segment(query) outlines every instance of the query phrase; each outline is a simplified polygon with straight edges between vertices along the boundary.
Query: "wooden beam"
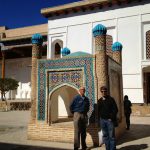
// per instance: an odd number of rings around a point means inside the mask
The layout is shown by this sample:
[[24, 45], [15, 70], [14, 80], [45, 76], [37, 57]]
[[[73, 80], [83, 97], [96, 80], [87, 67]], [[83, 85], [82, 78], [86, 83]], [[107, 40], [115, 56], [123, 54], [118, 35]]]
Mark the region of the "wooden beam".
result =
[[5, 76], [5, 52], [4, 51], [0, 51], [2, 52], [2, 77], [4, 80]]

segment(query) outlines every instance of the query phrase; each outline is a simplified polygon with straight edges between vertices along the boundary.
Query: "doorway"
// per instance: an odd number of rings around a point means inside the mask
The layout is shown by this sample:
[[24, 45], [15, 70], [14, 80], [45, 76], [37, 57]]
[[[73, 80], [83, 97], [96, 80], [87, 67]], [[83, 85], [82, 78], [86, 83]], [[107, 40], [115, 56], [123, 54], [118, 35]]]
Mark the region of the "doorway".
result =
[[144, 72], [144, 93], [143, 91], [144, 95], [144, 103], [146, 103], [148, 105], [150, 102], [150, 72]]
[[73, 117], [72, 113], [70, 112], [70, 108], [69, 108], [74, 96], [78, 94], [78, 93], [77, 89], [73, 88], [73, 87], [66, 85], [64, 85], [58, 88], [50, 94], [49, 105], [49, 109], [48, 107], [49, 113], [49, 124], [54, 123], [64, 122], [71, 121]]

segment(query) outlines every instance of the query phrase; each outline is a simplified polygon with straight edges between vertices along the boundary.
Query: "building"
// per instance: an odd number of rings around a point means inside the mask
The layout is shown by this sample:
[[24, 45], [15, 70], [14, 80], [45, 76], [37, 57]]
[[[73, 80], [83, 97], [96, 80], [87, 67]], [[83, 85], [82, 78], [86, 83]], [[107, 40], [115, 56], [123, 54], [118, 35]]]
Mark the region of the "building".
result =
[[[6, 98], [12, 100], [30, 100], [31, 94], [31, 64], [32, 48], [31, 39], [32, 35], [36, 33], [40, 33], [43, 37], [44, 43], [43, 42], [42, 52], [43, 58], [46, 57], [47, 53], [47, 24], [43, 24], [39, 25], [13, 29], [9, 29], [4, 26], [5, 27], [0, 27], [0, 35], [1, 51], [0, 56], [2, 59], [2, 52], [5, 56], [5, 77], [15, 78], [18, 82], [19, 80], [19, 86], [17, 90], [11, 91], [7, 93]], [[1, 67], [0, 67], [0, 73], [1, 71]]]
[[90, 104], [90, 108], [88, 112], [88, 118], [89, 122], [87, 132], [87, 143], [97, 145], [99, 144], [98, 136], [98, 132], [100, 129], [98, 125], [97, 101], [101, 96], [100, 87], [104, 85], [108, 87], [110, 94], [114, 97], [119, 110], [117, 115], [118, 121], [118, 126], [116, 130], [116, 137], [122, 134], [125, 128], [125, 121], [123, 108], [123, 104], [122, 69], [122, 62], [121, 57], [122, 43], [117, 42], [112, 45], [112, 49], [107, 50], [107, 45], [110, 45], [106, 43], [107, 36], [106, 35], [107, 29], [104, 25], [99, 24], [94, 27], [92, 31], [94, 39], [94, 50], [95, 54], [91, 54], [80, 51], [76, 52], [70, 54], [70, 50], [67, 48], [62, 49], [62, 57], [58, 57], [58, 52], [56, 58], [46, 59], [41, 59], [42, 42], [43, 40], [41, 34], [34, 34], [32, 37], [32, 59], [31, 92], [32, 90], [31, 101], [32, 106], [31, 109], [31, 120], [28, 126], [28, 138], [36, 140], [44, 140], [60, 142], [74, 142], [74, 137], [73, 116], [69, 108], [71, 102], [74, 96], [78, 94], [78, 89], [84, 86], [86, 90], [86, 95], [89, 99]]
[[[28, 79], [24, 79], [23, 75], [20, 74], [24, 72], [21, 68], [19, 75], [13, 70], [9, 69], [7, 63], [9, 58], [10, 64], [16, 67], [21, 64], [16, 62], [10, 57], [18, 58], [14, 60], [20, 62], [19, 57], [22, 61], [24, 57], [28, 58], [31, 57], [31, 52], [29, 57], [26, 50], [30, 48], [31, 49], [31, 44], [30, 39], [32, 34], [36, 33], [40, 33], [45, 36], [48, 32], [48, 51], [44, 55], [47, 53], [47, 58], [61, 57], [61, 48], [68, 47], [71, 51], [71, 53], [78, 51], [82, 51], [94, 54], [93, 39], [91, 30], [95, 26], [100, 23], [106, 26], [108, 31], [109, 38], [107, 38], [107, 43], [113, 43], [116, 41], [120, 41], [123, 45], [122, 57], [123, 63], [123, 81], [124, 95], [128, 95], [132, 102], [133, 103], [139, 103], [141, 104], [150, 102], [150, 88], [149, 84], [150, 80], [150, 71], [149, 66], [150, 50], [149, 46], [150, 40], [150, 21], [149, 17], [150, 13], [150, 6], [149, 1], [145, 0], [111, 0], [113, 1], [105, 0], [84, 0], [84, 1], [72, 3], [66, 5], [49, 8], [42, 9], [41, 12], [44, 16], [48, 18], [48, 31], [47, 30], [47, 24], [43, 25], [14, 29], [8, 29], [5, 27], [0, 27], [0, 42], [4, 44], [9, 49], [7, 53], [6, 60], [6, 77], [9, 76], [17, 79], [20, 81], [18, 90], [9, 92], [7, 96], [8, 99], [23, 99], [30, 98], [30, 73], [31, 67], [25, 67], [26, 77]], [[27, 66], [31, 65], [26, 61], [27, 64], [23, 64]], [[107, 49], [111, 48], [109, 45]], [[75, 36], [70, 36], [73, 34]], [[44, 49], [46, 50], [46, 45]], [[20, 54], [20, 49], [22, 54]], [[20, 56], [25, 55], [27, 56]]]
[[56, 50], [56, 47], [61, 48], [67, 47], [71, 50], [71, 54], [77, 51], [81, 51], [89, 53], [94, 55], [94, 40], [92, 36], [92, 29], [98, 24], [102, 24], [107, 27], [107, 33], [109, 36], [107, 43], [113, 43], [117, 41], [121, 42], [123, 46], [122, 56], [123, 64], [123, 89], [124, 95], [128, 95], [132, 102], [133, 103], [150, 103], [150, 66], [149, 68], [150, 63], [149, 59], [150, 55], [150, 4], [148, 0], [85, 0], [82, 1], [73, 3], [65, 5], [55, 7], [42, 9], [41, 12], [44, 16], [48, 18], [48, 45], [47, 58], [55, 58], [57, 53], [61, 53]]

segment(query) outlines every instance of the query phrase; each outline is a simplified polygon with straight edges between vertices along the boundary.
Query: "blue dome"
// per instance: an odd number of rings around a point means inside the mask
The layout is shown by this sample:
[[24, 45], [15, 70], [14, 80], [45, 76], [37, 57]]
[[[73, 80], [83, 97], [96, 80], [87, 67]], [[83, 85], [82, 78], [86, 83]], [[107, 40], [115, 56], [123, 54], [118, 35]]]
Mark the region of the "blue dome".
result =
[[119, 42], [115, 42], [112, 46], [112, 50], [115, 51], [121, 51], [123, 47], [121, 43]]
[[88, 55], [92, 55], [90, 54], [85, 52], [79, 51], [72, 53], [66, 56], [69, 57], [79, 57], [79, 56], [83, 57]]
[[31, 38], [32, 44], [42, 44], [43, 42], [43, 38], [41, 34], [37, 33], [33, 35], [32, 36], [32, 40]]
[[101, 35], [106, 35], [107, 31], [107, 28], [103, 25], [101, 24], [99, 24], [95, 26], [92, 31], [93, 33], [94, 38], [95, 37]]
[[66, 55], [70, 54], [70, 49], [69, 49], [66, 47], [62, 49], [62, 56], [66, 56]]

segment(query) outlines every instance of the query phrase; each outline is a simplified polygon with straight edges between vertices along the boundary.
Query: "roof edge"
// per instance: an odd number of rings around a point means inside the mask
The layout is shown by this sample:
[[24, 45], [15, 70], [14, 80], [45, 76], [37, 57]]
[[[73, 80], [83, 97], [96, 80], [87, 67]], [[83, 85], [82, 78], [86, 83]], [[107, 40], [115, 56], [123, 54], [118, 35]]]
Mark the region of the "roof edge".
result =
[[[68, 4], [58, 6], [46, 8], [41, 9], [41, 13], [44, 17], [49, 18], [47, 17], [58, 16], [63, 14], [65, 15], [72, 12], [73, 13], [75, 13], [79, 11], [83, 11], [83, 12], [87, 10], [92, 10], [96, 8], [96, 7], [100, 9], [101, 9], [105, 6], [109, 6], [110, 7], [114, 4], [120, 5], [125, 2], [128, 3], [129, 3], [129, 0], [82, 0], [82, 1], [70, 3]], [[130, 2], [133, 1], [138, 1], [136, 0], [130, 0]]]

